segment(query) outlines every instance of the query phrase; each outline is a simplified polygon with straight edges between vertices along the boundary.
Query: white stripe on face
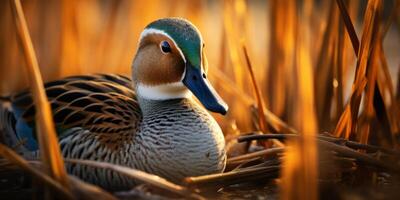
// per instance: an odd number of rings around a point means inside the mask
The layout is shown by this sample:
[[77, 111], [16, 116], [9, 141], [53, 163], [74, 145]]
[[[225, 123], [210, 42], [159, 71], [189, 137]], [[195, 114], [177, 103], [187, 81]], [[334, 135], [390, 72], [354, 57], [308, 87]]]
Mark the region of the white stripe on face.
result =
[[136, 87], [137, 95], [145, 99], [154, 100], [165, 100], [172, 99], [185, 98], [189, 98], [193, 95], [192, 94], [186, 87], [182, 82], [177, 82], [173, 83], [170, 83], [153, 86], [150, 86], [138, 83]]

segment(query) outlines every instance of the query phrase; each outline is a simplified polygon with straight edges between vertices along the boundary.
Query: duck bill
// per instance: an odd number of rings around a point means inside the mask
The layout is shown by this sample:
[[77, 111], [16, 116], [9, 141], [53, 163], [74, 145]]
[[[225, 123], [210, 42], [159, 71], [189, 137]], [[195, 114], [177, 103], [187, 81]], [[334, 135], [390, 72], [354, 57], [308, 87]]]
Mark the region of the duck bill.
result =
[[203, 73], [200, 67], [195, 69], [190, 63], [186, 65], [186, 71], [185, 76], [183, 80], [184, 85], [190, 90], [209, 111], [219, 113], [223, 115], [227, 113], [228, 109], [227, 105], [218, 94], [207, 79], [203, 77]]

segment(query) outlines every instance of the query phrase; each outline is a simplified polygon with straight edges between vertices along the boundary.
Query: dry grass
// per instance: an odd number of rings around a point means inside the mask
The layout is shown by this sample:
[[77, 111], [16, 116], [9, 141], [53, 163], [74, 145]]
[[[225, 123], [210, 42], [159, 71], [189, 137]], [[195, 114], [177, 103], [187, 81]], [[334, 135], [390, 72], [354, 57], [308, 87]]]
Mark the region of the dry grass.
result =
[[36, 129], [38, 141], [40, 148], [41, 159], [44, 165], [47, 166], [45, 169], [48, 175], [49, 175], [60, 183], [68, 190], [70, 187], [67, 181], [67, 175], [59, 146], [51, 111], [50, 104], [48, 101], [43, 85], [42, 77], [39, 70], [39, 66], [26, 23], [24, 14], [20, 0], [10, 0], [16, 27], [17, 28], [19, 41], [23, 50], [27, 65], [25, 65], [29, 81], [34, 102], [37, 110], [41, 111], [36, 113], [35, 119], [38, 123], [37, 129]]
[[[43, 165], [46, 173], [41, 173], [31, 164], [22, 160], [0, 145], [0, 154], [37, 176], [55, 191], [61, 192], [67, 197], [74, 198], [79, 193], [70, 186], [71, 180], [65, 172], [63, 161], [58, 147], [48, 102], [42, 87], [42, 78], [47, 81], [73, 74], [85, 74], [99, 72], [109, 72], [129, 75], [131, 59], [135, 52], [139, 34], [145, 25], [157, 18], [171, 16], [185, 17], [198, 26], [206, 43], [206, 52], [209, 62], [211, 79], [218, 91], [230, 106], [230, 113], [225, 117], [214, 115], [222, 127], [227, 138], [237, 138], [237, 133], [254, 132], [295, 134], [299, 135], [283, 144], [278, 136], [261, 151], [247, 153], [228, 159], [228, 163], [236, 169], [230, 173], [208, 177], [192, 177], [187, 179], [186, 185], [196, 188], [196, 184], [207, 184], [216, 187], [233, 183], [238, 176], [250, 182], [260, 177], [267, 179], [276, 178], [282, 160], [282, 172], [280, 176], [281, 198], [317, 199], [322, 160], [330, 158], [328, 154], [319, 154], [322, 147], [357, 160], [358, 166], [366, 163], [379, 169], [394, 171], [387, 162], [397, 162], [384, 157], [374, 157], [370, 152], [382, 152], [383, 148], [393, 151], [399, 149], [400, 120], [400, 65], [398, 56], [387, 56], [393, 51], [399, 51], [400, 45], [386, 45], [400, 40], [400, 1], [371, 0], [367, 1], [340, 0], [319, 2], [311, 0], [299, 2], [292, 0], [249, 1], [241, 0], [207, 1], [133, 1], [100, 1], [96, 0], [78, 1], [52, 1], [45, 3], [38, 1], [22, 1], [23, 12], [18, 0], [12, 0], [0, 5], [1, 16], [0, 59], [0, 95], [5, 96], [30, 85], [37, 110], [38, 135]], [[315, 139], [325, 132], [350, 140], [320, 141]], [[253, 163], [278, 158], [279, 164], [247, 167]], [[174, 185], [170, 190], [181, 195], [190, 195], [183, 186]], [[374, 182], [373, 174], [363, 173], [367, 180]], [[150, 178], [146, 182], [168, 187]], [[85, 163], [103, 167], [101, 163]], [[116, 167], [106, 167], [119, 171]]]

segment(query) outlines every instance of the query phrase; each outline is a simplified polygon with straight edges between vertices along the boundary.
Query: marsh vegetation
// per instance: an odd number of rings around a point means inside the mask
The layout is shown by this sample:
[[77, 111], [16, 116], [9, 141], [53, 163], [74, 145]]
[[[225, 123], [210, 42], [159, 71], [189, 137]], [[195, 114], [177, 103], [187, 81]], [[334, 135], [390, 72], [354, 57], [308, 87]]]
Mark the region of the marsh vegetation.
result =
[[[0, 145], [1, 164], [0, 169], [0, 195], [12, 199], [49, 198], [60, 197], [68, 199], [101, 199], [216, 198], [315, 199], [320, 198], [349, 199], [393, 199], [399, 195], [400, 183], [400, 53], [400, 0], [350, 0], [314, 1], [277, 0], [261, 1], [250, 0], [198, 1], [182, 0], [122, 1], [104, 1], [98, 0], [76, 1], [63, 0], [59, 1], [22, 0], [22, 7], [18, 6], [18, 0], [1, 1], [0, 36], [0, 93], [2, 97], [12, 94], [29, 86], [34, 95], [36, 108], [41, 111], [37, 116], [41, 160], [26, 160], [4, 145]], [[60, 153], [48, 103], [41, 83], [70, 75], [100, 73], [116, 73], [130, 76], [130, 67], [140, 33], [149, 22], [166, 16], [176, 16], [186, 18], [194, 23], [202, 33], [209, 64], [209, 78], [231, 109], [226, 116], [214, 115], [224, 132], [228, 154], [227, 167], [224, 173], [197, 177], [188, 177], [179, 185], [124, 167], [95, 161], [63, 159]], [[141, 180], [143, 184], [129, 191], [113, 193], [83, 182], [67, 174], [64, 169], [64, 162], [75, 163], [113, 170], [133, 179]]]

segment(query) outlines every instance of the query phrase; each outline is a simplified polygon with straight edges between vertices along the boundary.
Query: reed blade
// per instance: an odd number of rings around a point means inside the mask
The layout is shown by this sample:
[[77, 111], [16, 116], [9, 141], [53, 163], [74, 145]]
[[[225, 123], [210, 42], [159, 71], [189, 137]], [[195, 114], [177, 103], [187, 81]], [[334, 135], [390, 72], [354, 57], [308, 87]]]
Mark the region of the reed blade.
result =
[[77, 164], [100, 168], [112, 170], [120, 173], [130, 178], [138, 180], [152, 185], [157, 187], [174, 193], [188, 198], [199, 199], [204, 199], [203, 197], [197, 194], [193, 193], [186, 188], [168, 181], [165, 179], [155, 175], [151, 174], [135, 169], [110, 163], [95, 161], [90, 160], [70, 159], [66, 159], [66, 162], [74, 164]]
[[340, 10], [341, 15], [344, 22], [349, 36], [352, 43], [355, 54], [357, 55], [359, 51], [359, 42], [354, 26], [352, 22], [349, 14], [346, 8], [345, 4], [343, 0], [336, 0], [338, 6]]
[[[372, 50], [376, 43], [377, 38], [376, 38], [379, 27], [379, 18], [381, 7], [382, 2], [379, 0], [372, 0], [368, 2], [367, 7], [364, 18], [363, 26], [362, 37], [359, 50], [357, 56], [356, 74], [353, 83], [352, 91], [350, 101], [346, 106], [346, 110], [342, 113], [341, 118], [335, 129], [335, 135], [343, 135], [347, 138], [352, 134], [356, 133], [357, 122], [360, 105], [363, 91], [368, 81], [366, 75], [368, 64], [370, 60]], [[346, 130], [345, 134], [338, 132], [338, 131]], [[346, 129], [342, 128], [346, 126]]]
[[65, 187], [59, 182], [55, 180], [51, 177], [42, 171], [35, 168], [30, 165], [28, 161], [27, 161], [19, 155], [9, 148], [2, 144], [0, 144], [0, 155], [2, 156], [9, 161], [14, 164], [26, 171], [30, 173], [42, 181], [47, 185], [51, 187], [56, 191], [61, 193], [62, 194], [68, 199], [74, 199], [74, 195]]
[[15, 25], [16, 24], [18, 37], [26, 60], [26, 68], [34, 102], [36, 107], [36, 112], [37, 136], [40, 148], [40, 153], [42, 161], [47, 167], [49, 175], [54, 178], [60, 183], [67, 188], [69, 188], [69, 184], [67, 180], [67, 174], [64, 168], [64, 164], [60, 149], [59, 147], [54, 124], [51, 112], [51, 108], [44, 90], [42, 78], [39, 69], [38, 63], [34, 49], [26, 23], [25, 18], [20, 0], [11, 0], [11, 7], [13, 12]]
[[[314, 85], [313, 80], [314, 75], [313, 66], [311, 59], [309, 46], [311, 42], [309, 37], [310, 23], [308, 8], [312, 7], [312, 1], [306, 1], [302, 8], [302, 12], [298, 13], [298, 20], [296, 24], [297, 28], [296, 58], [295, 73], [297, 82], [296, 83], [298, 92], [296, 97], [297, 101], [296, 106], [297, 107], [296, 114], [298, 120], [295, 121], [295, 125], [299, 130], [301, 140], [296, 140], [288, 141], [286, 152], [283, 158], [281, 192], [281, 199], [318, 199], [318, 178], [319, 174], [317, 165], [318, 159], [318, 151], [317, 144], [315, 139], [318, 128], [318, 124], [316, 119], [314, 90], [312, 89]], [[304, 26], [300, 26], [301, 22], [304, 22]]]
[[259, 122], [259, 126], [262, 132], [268, 132], [267, 126], [266, 125], [267, 123], [265, 118], [265, 114], [263, 102], [261, 94], [261, 92], [257, 83], [257, 81], [255, 77], [252, 64], [251, 64], [249, 56], [246, 48], [244, 44], [242, 44], [242, 47], [246, 62], [248, 68], [252, 83], [254, 91], [256, 97], [258, 110]]

